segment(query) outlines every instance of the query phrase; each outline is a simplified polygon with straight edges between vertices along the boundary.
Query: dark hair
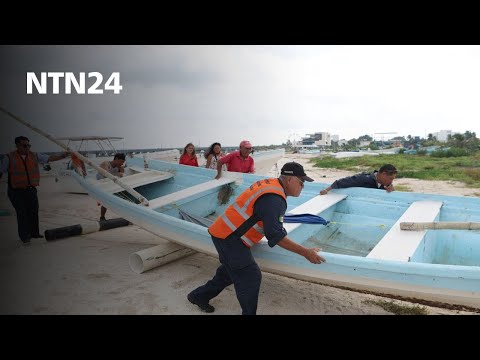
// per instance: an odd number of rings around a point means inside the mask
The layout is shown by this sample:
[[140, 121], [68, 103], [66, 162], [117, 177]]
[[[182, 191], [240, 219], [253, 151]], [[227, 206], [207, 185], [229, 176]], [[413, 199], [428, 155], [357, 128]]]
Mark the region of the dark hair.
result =
[[393, 165], [389, 164], [385, 164], [379, 169], [379, 173], [383, 173], [384, 172], [388, 174], [386, 175], [392, 175], [397, 173], [397, 169]]
[[16, 145], [20, 144], [21, 141], [26, 141], [30, 142], [30, 141], [27, 137], [23, 136], [19, 136], [15, 138], [15, 143]]
[[185, 155], [186, 154], [186, 150], [189, 146], [193, 146], [193, 150], [192, 157], [193, 158], [195, 154], [195, 145], [194, 147], [193, 143], [189, 143], [184, 147], [183, 154], [181, 155]]
[[221, 147], [221, 144], [218, 142], [214, 142], [216, 143], [211, 144], [210, 148], [205, 152], [204, 151], [204, 156], [207, 160], [210, 154], [213, 154], [214, 147], [217, 145]]
[[124, 153], [117, 153], [116, 155], [115, 153], [114, 160], [118, 159], [122, 160], [126, 160], [125, 155]]

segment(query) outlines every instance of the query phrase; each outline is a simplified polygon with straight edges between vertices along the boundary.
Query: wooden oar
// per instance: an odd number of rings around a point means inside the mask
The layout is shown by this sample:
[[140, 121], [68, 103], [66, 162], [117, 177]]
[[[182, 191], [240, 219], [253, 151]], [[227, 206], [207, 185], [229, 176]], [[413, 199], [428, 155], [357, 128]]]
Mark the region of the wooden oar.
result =
[[400, 229], [403, 230], [417, 231], [430, 230], [480, 230], [480, 222], [400, 222]]
[[92, 167], [105, 177], [109, 178], [124, 189], [145, 206], [149, 206], [148, 200], [129, 186], [120, 181], [120, 178], [113, 175], [107, 171], [91, 162], [90, 160], [82, 155], [51, 136], [48, 134], [28, 123], [19, 117], [11, 113], [7, 110], [0, 106], [0, 110], [14, 119], [18, 121], [29, 128], [43, 136], [55, 143], [64, 149], [68, 152], [74, 154], [78, 158]]

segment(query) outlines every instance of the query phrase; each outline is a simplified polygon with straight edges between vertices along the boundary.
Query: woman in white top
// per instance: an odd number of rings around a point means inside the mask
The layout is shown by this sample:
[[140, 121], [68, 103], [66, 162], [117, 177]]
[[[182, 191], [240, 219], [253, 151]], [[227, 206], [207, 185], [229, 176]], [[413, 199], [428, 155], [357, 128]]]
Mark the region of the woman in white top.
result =
[[206, 164], [206, 168], [217, 170], [217, 163], [219, 159], [225, 155], [221, 150], [221, 144], [217, 142], [214, 142], [210, 147], [204, 154], [204, 156], [207, 160]]

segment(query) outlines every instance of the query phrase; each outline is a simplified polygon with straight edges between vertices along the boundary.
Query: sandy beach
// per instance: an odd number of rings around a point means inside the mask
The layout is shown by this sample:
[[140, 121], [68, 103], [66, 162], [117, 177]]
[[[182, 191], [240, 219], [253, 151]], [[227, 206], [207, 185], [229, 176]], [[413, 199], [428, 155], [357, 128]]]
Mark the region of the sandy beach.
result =
[[[23, 246], [17, 236], [15, 212], [6, 195], [5, 175], [0, 182], [0, 229], [2, 236], [0, 243], [0, 267], [2, 290], [0, 305], [0, 314], [141, 314], [164, 315], [207, 315], [186, 300], [186, 296], [191, 290], [209, 280], [214, 273], [219, 263], [216, 258], [198, 253], [183, 258], [141, 274], [134, 273], [129, 266], [129, 255], [159, 243], [170, 244], [134, 225], [48, 242], [44, 239], [33, 239], [31, 246]], [[411, 307], [417, 305], [408, 302], [301, 281], [263, 272], [258, 311], [259, 315], [295, 314], [310, 315], [390, 315], [378, 304], [383, 301]], [[40, 229], [42, 233], [48, 229], [81, 223], [97, 221], [100, 211], [95, 200], [87, 195], [62, 193], [57, 190], [53, 176], [44, 176], [38, 193], [40, 205]], [[289, 154], [275, 163], [257, 164], [257, 173], [276, 176], [283, 163], [294, 160], [303, 164], [308, 175], [320, 182], [328, 184], [339, 178], [353, 174], [345, 171], [316, 168], [309, 162], [311, 155]], [[461, 183], [399, 179], [395, 184], [407, 186], [418, 192], [466, 196], [478, 196], [480, 190], [466, 188]], [[210, 303], [217, 309], [212, 315], [236, 315], [242, 313], [231, 285]], [[456, 310], [420, 305], [430, 314], [475, 314], [468, 311]], [[116, 218], [116, 214], [109, 210], [106, 219]]]

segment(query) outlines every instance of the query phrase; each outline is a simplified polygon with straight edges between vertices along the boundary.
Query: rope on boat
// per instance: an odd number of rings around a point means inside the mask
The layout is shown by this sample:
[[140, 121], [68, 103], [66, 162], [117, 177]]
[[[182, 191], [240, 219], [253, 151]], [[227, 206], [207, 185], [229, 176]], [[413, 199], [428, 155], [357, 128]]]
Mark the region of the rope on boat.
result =
[[352, 223], [348, 223], [332, 221], [331, 220], [330, 224], [334, 224], [350, 226], [354, 226], [371, 227], [375, 227], [384, 228], [388, 226], [385, 224], [364, 224]]

